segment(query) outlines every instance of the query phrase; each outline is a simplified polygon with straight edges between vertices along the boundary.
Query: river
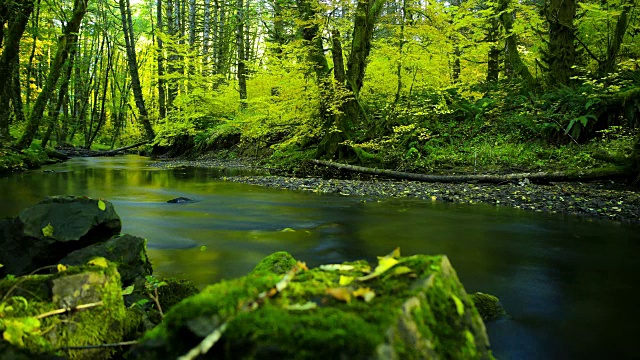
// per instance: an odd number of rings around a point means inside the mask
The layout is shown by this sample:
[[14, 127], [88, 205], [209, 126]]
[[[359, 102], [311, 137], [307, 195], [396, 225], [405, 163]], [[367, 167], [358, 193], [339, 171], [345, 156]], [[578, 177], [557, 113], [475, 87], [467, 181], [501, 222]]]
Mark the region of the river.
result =
[[[224, 181], [223, 177], [237, 174], [229, 170], [201, 169], [161, 169], [148, 166], [152, 160], [134, 155], [111, 158], [81, 158], [0, 179], [0, 217], [17, 215], [20, 210], [39, 201], [48, 195], [83, 195], [103, 198], [112, 202], [123, 221], [123, 231], [146, 238], [156, 274], [191, 279], [200, 288], [215, 281], [245, 275], [263, 257], [275, 251], [285, 250], [310, 266], [362, 259], [373, 260], [399, 246], [404, 254], [447, 254], [468, 292], [482, 291], [499, 296], [510, 316], [487, 325], [494, 353], [498, 359], [569, 359], [634, 358], [638, 356], [635, 336], [640, 317], [635, 301], [640, 298], [640, 234], [638, 227], [483, 205], [463, 205], [436, 203], [417, 200], [379, 199], [278, 190]], [[179, 196], [195, 199], [194, 203], [170, 204], [165, 201]]]

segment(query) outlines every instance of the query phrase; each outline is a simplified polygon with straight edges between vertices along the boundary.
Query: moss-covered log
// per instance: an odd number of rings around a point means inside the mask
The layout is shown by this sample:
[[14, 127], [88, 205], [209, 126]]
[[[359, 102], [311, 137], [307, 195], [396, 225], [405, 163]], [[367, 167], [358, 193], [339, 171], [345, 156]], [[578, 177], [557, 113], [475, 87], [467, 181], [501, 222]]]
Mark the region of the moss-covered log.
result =
[[437, 175], [402, 172], [383, 169], [371, 168], [338, 163], [320, 160], [309, 160], [314, 164], [326, 166], [349, 171], [398, 179], [402, 179], [426, 182], [443, 182], [456, 183], [467, 182], [490, 183], [505, 183], [524, 180], [525, 179], [535, 182], [566, 181], [579, 181], [596, 180], [628, 177], [633, 175], [634, 172], [625, 167], [616, 167], [579, 172], [557, 172], [517, 173], [501, 175], [481, 175], [477, 174], [457, 175]]
[[[381, 272], [378, 267], [372, 274], [368, 263], [361, 261], [298, 271], [283, 288], [283, 279], [293, 273], [289, 269], [297, 264], [288, 253], [276, 253], [260, 263], [251, 274], [242, 278], [226, 281], [210, 286], [197, 295], [183, 301], [167, 313], [162, 324], [144, 336], [140, 344], [133, 348], [129, 356], [135, 359], [175, 358], [186, 354], [210, 334], [222, 331], [222, 336], [206, 354], [206, 358], [229, 359], [426, 359], [436, 358], [459, 359], [492, 359], [484, 324], [470, 297], [466, 294], [446, 256], [432, 256], [418, 255], [393, 259], [390, 267]], [[265, 301], [256, 302], [261, 296]]]

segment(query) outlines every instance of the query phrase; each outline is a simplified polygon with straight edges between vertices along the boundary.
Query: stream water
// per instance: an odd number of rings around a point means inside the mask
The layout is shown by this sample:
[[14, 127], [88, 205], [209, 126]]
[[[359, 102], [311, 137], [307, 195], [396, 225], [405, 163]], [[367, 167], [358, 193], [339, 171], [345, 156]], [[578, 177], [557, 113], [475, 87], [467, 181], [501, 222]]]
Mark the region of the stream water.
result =
[[[404, 254], [447, 254], [468, 292], [482, 291], [498, 296], [511, 316], [486, 325], [497, 359], [618, 359], [639, 357], [635, 343], [640, 314], [635, 302], [640, 296], [640, 234], [638, 227], [579, 219], [568, 216], [535, 213], [500, 207], [433, 203], [416, 200], [382, 200], [271, 189], [222, 181], [222, 177], [235, 174], [227, 170], [199, 169], [161, 169], [149, 167], [150, 159], [136, 156], [107, 158], [81, 158], [0, 179], [0, 217], [17, 215], [20, 210], [39, 201], [48, 195], [83, 195], [103, 198], [112, 202], [123, 221], [123, 231], [146, 238], [156, 274], [190, 279], [201, 287], [218, 280], [245, 275], [263, 256], [284, 249], [310, 266], [360, 259], [373, 260], [399, 246]], [[180, 196], [195, 199], [194, 203], [170, 204], [165, 201]]]

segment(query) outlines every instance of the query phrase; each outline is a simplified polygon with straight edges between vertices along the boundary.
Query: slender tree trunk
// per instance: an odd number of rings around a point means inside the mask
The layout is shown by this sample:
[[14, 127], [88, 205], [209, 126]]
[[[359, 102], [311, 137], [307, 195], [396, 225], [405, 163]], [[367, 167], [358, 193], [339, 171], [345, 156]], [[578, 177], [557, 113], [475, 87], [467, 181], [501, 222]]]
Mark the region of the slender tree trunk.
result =
[[31, 76], [33, 68], [33, 63], [37, 46], [37, 41], [39, 34], [39, 22], [40, 4], [40, 0], [37, 0], [36, 7], [36, 12], [35, 16], [32, 20], [32, 25], [34, 29], [32, 40], [32, 47], [26, 71], [26, 102], [27, 106], [31, 103]]
[[190, 48], [193, 52], [194, 44], [195, 46], [196, 30], [196, 1], [194, 0], [189, 0], [189, 42]]
[[499, 34], [499, 23], [497, 16], [491, 18], [490, 23], [490, 27], [488, 31], [486, 40], [490, 45], [488, 54], [487, 69], [487, 83], [497, 83], [499, 76], [499, 64], [500, 50], [498, 46]]
[[202, 54], [203, 68], [202, 75], [206, 76], [208, 74], [209, 58], [209, 46], [211, 23], [211, 0], [204, 0], [204, 10], [203, 29]]
[[[10, 139], [9, 128], [9, 100], [11, 97], [13, 74], [13, 68], [19, 55], [19, 51], [20, 41], [24, 32], [34, 5], [32, 0], [22, 2], [22, 4], [14, 3], [15, 8], [12, 9], [8, 6], [3, 10], [7, 17], [8, 27], [6, 35], [3, 33], [6, 37], [2, 43], [3, 47], [0, 57], [0, 139]], [[4, 29], [4, 23], [0, 26]]]
[[105, 109], [105, 105], [110, 75], [113, 59], [113, 50], [110, 43], [107, 37], [107, 64], [104, 76], [104, 82], [102, 94], [102, 99], [98, 122], [95, 130], [91, 136], [89, 140], [89, 144], [88, 148], [90, 148], [101, 128], [105, 120], [106, 116]]
[[[167, 0], [166, 2], [167, 28], [168, 34], [171, 38], [168, 48], [168, 53], [170, 54], [168, 57], [167, 72], [171, 75], [176, 72], [176, 64], [178, 59], [175, 53], [176, 52], [175, 43], [175, 36], [177, 32], [176, 22], [177, 23], [174, 3], [179, 0]], [[177, 80], [172, 78], [167, 80], [167, 86], [168, 90], [166, 100], [169, 110], [173, 109], [173, 102], [178, 93]]]
[[636, 0], [628, 0], [622, 4], [622, 11], [618, 19], [613, 37], [608, 45], [607, 52], [607, 56], [605, 60], [599, 64], [599, 72], [605, 75], [614, 71], [617, 64], [617, 57], [629, 24], [629, 15], [632, 9], [635, 8]]
[[216, 61], [216, 74], [226, 74], [225, 70], [227, 51], [227, 45], [225, 37], [227, 36], [225, 30], [227, 25], [226, 12], [226, 4], [223, 0], [220, 7], [220, 17], [218, 23], [218, 35], [216, 40], [217, 44], [216, 49], [217, 49], [216, 54], [217, 54]]
[[535, 80], [520, 56], [517, 46], [518, 42], [517, 35], [513, 33], [513, 27], [514, 17], [512, 12], [510, 9], [510, 0], [499, 0], [498, 7], [501, 22], [505, 32], [505, 68], [511, 71], [515, 75], [519, 77], [531, 88], [535, 83]]
[[62, 110], [63, 105], [68, 95], [68, 90], [75, 57], [77, 47], [75, 45], [70, 52], [68, 59], [65, 65], [65, 76], [62, 77], [57, 101], [54, 109], [49, 115], [49, 121], [47, 129], [41, 143], [41, 148], [46, 148], [54, 128], [57, 126], [59, 114]]
[[244, 36], [244, 11], [243, 0], [236, 0], [237, 13], [236, 18], [237, 23], [236, 34], [237, 56], [237, 73], [240, 101], [240, 108], [244, 110], [247, 106], [246, 100], [247, 98], [246, 75]]
[[164, 119], [166, 116], [166, 105], [165, 100], [166, 96], [165, 91], [164, 66], [164, 55], [162, 35], [164, 30], [162, 11], [162, 0], [157, 0], [156, 10], [157, 14], [157, 28], [158, 36], [156, 36], [157, 42], [157, 56], [158, 78], [158, 92], [159, 114], [160, 119]]
[[335, 29], [332, 32], [332, 58], [334, 65], [334, 77], [339, 84], [344, 84], [346, 80], [346, 76], [344, 68], [344, 62], [342, 45], [340, 39], [340, 34], [339, 30]]
[[576, 11], [576, 4], [575, 0], [549, 0], [548, 4], [546, 14], [549, 25], [549, 44], [545, 59], [547, 66], [547, 83], [552, 86], [563, 85], [569, 85], [574, 72], [573, 67], [576, 61], [575, 38], [573, 20], [574, 22]]
[[124, 34], [128, 65], [130, 73], [135, 102], [139, 112], [139, 120], [141, 121], [146, 133], [147, 139], [151, 142], [155, 136], [153, 129], [149, 120], [143, 97], [139, 75], [135, 49], [130, 7], [129, 0], [119, 0], [119, 4]]
[[51, 65], [47, 79], [41, 92], [38, 96], [32, 110], [24, 133], [18, 144], [18, 148], [26, 148], [30, 146], [36, 134], [47, 103], [54, 91], [58, 79], [69, 54], [76, 45], [79, 30], [84, 16], [87, 10], [87, 0], [74, 0], [73, 14], [70, 20], [67, 24], [63, 35], [58, 42], [58, 49], [55, 57]]
[[402, 89], [402, 69], [403, 49], [405, 42], [405, 27], [407, 6], [406, 5], [406, 0], [402, 0], [402, 5], [400, 22], [400, 31], [398, 43], [398, 49], [399, 57], [396, 69], [397, 87], [394, 101], [394, 105], [397, 105], [399, 102]]

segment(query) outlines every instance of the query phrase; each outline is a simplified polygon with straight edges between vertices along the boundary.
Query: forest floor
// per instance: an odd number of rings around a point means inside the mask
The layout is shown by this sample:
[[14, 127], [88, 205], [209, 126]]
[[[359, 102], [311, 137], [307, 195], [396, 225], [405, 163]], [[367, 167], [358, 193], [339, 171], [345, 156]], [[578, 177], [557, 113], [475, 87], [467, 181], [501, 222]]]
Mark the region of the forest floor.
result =
[[263, 170], [266, 175], [240, 176], [224, 177], [226, 181], [298, 191], [308, 191], [318, 193], [328, 193], [371, 198], [416, 198], [428, 201], [469, 204], [483, 203], [498, 206], [506, 206], [529, 211], [576, 215], [583, 217], [640, 225], [640, 188], [627, 185], [622, 181], [560, 182], [538, 185], [525, 181], [500, 184], [460, 183], [429, 183], [413, 181], [401, 181], [328, 169], [319, 169], [316, 165], [295, 175], [285, 174], [280, 170], [261, 166], [259, 159], [253, 158], [225, 160], [206, 155], [194, 160], [185, 160], [175, 159], [157, 162], [151, 166], [167, 168], [186, 167], [207, 167]]

